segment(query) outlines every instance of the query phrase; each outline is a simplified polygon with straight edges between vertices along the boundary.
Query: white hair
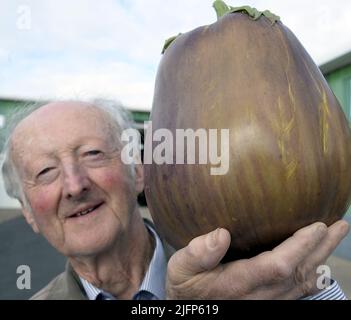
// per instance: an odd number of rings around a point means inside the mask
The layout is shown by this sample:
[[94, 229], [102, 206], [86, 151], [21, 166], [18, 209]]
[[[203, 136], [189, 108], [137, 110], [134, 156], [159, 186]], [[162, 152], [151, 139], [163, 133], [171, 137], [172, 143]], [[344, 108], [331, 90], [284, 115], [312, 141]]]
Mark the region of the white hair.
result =
[[[4, 156], [2, 166], [2, 173], [6, 192], [11, 197], [19, 200], [24, 208], [28, 205], [25, 194], [23, 192], [22, 184], [16, 167], [11, 154], [11, 141], [13, 133], [18, 124], [36, 110], [49, 103], [47, 102], [37, 102], [18, 107], [16, 107], [9, 117], [5, 129], [5, 135], [6, 139], [3, 151]], [[124, 130], [136, 127], [130, 113], [119, 103], [111, 100], [101, 99], [95, 99], [87, 101], [78, 100], [67, 100], [67, 102], [86, 102], [92, 107], [96, 108], [101, 111], [106, 115], [113, 132], [118, 143], [122, 145], [127, 142], [120, 141], [123, 130]], [[129, 164], [131, 177], [134, 178], [134, 164], [130, 165]]]

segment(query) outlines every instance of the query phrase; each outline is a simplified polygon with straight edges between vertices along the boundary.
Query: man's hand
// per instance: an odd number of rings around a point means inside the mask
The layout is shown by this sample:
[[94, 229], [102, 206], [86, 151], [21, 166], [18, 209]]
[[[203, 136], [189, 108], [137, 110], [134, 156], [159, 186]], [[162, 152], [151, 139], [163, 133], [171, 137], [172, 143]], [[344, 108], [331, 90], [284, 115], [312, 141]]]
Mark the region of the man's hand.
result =
[[348, 232], [349, 227], [346, 221], [339, 221], [328, 228], [325, 224], [318, 222], [297, 231], [294, 235], [272, 250], [258, 255], [250, 259], [239, 260], [223, 264], [219, 263], [230, 246], [230, 235], [227, 230], [221, 228], [192, 240], [188, 246], [176, 252], [169, 260], [166, 287], [168, 299], [296, 299], [319, 292], [316, 286], [318, 275], [315, 270], [324, 263]]

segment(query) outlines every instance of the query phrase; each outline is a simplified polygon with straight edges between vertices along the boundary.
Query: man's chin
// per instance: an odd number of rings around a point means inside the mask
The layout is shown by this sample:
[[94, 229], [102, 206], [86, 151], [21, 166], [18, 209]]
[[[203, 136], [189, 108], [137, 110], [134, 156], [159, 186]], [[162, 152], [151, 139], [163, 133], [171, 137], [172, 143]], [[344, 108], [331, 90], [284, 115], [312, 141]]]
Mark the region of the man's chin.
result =
[[93, 240], [89, 239], [90, 240], [83, 243], [80, 240], [76, 242], [72, 241], [72, 245], [67, 244], [65, 249], [61, 250], [57, 248], [64, 256], [71, 258], [92, 258], [103, 255], [104, 253], [109, 251], [112, 246], [112, 241], [108, 241], [108, 239]]

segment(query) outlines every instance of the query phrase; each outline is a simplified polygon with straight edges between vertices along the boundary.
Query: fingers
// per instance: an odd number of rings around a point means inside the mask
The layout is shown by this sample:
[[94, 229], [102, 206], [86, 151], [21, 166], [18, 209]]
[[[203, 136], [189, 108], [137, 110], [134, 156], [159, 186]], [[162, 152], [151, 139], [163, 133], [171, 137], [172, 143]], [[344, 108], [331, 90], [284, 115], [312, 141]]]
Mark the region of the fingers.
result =
[[338, 245], [347, 234], [349, 230], [349, 226], [347, 222], [340, 220], [329, 227], [327, 234], [321, 242], [310, 255], [308, 255], [304, 261], [298, 265], [295, 271], [294, 279], [295, 283], [300, 290], [304, 296], [313, 294], [319, 291], [320, 288], [317, 287], [317, 279], [319, 276], [317, 273], [317, 268], [325, 263], [327, 259], [332, 253]]
[[[286, 292], [286, 297], [308, 296], [318, 292], [317, 281], [318, 276], [316, 272], [316, 268], [324, 263], [348, 232], [349, 228], [348, 223], [344, 221], [338, 221], [328, 228], [318, 226], [319, 223], [314, 224], [295, 233], [293, 237], [287, 240], [298, 240], [301, 246], [309, 239], [313, 240], [309, 246], [306, 245], [305, 254], [301, 253], [299, 257], [300, 261], [297, 258], [294, 262], [289, 283], [295, 288]], [[295, 252], [299, 252], [296, 246]], [[319, 237], [321, 241], [317, 241]]]
[[288, 262], [291, 267], [294, 268], [302, 261], [308, 256], [311, 255], [314, 250], [323, 240], [327, 236], [328, 230], [326, 224], [319, 222], [317, 222], [310, 225], [299, 230], [291, 237], [286, 240], [281, 244], [275, 248], [272, 253], [278, 261], [284, 261]]
[[215, 268], [219, 263], [228, 249], [230, 244], [230, 233], [225, 229], [219, 228], [205, 235], [200, 236], [192, 240], [188, 245], [188, 246], [176, 252], [171, 258], [168, 264], [168, 272], [172, 277], [174, 281], [175, 277], [180, 283], [199, 273]]
[[251, 275], [251, 278], [258, 286], [270, 283], [283, 283], [282, 290], [287, 290], [285, 284], [293, 283], [292, 279], [297, 266], [303, 262], [307, 256], [309, 256], [327, 235], [327, 227], [322, 223], [316, 223], [301, 229], [292, 236], [271, 251], [268, 251], [248, 260], [248, 271]]
[[315, 268], [324, 263], [327, 259], [333, 252], [342, 240], [349, 232], [349, 226], [347, 222], [343, 220], [339, 220], [328, 228], [328, 231], [326, 236], [321, 243], [312, 254], [306, 258], [306, 262]]

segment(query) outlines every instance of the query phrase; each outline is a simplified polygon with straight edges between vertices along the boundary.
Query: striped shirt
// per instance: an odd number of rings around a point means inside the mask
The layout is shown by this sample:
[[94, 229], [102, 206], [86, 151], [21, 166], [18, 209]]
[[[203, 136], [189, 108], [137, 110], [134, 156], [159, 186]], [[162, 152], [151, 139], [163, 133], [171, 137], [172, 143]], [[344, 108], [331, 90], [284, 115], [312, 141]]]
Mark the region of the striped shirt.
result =
[[338, 284], [335, 280], [331, 280], [331, 285], [317, 294], [307, 297], [301, 300], [347, 300], [347, 298]]
[[[146, 225], [156, 240], [156, 246], [148, 269], [140, 287], [137, 293], [133, 296], [133, 300], [162, 300], [166, 298], [165, 293], [165, 283], [167, 267], [167, 262], [162, 243], [159, 237], [151, 225], [145, 221]], [[317, 294], [301, 299], [304, 300], [347, 300], [347, 299], [337, 282], [332, 279], [331, 285]], [[81, 282], [85, 290], [89, 300], [116, 300], [116, 298], [109, 293], [97, 288], [86, 280], [80, 277]]]

